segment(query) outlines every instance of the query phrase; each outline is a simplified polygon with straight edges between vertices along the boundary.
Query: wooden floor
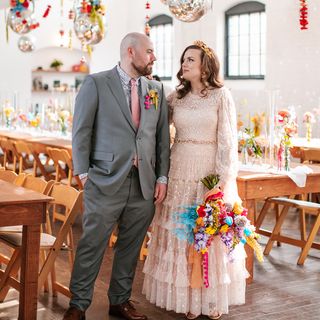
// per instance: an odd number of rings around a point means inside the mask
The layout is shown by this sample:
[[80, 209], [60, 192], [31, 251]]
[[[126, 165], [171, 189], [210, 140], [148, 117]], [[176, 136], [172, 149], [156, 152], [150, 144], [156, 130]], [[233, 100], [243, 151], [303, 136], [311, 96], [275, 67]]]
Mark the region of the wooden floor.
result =
[[[229, 314], [221, 318], [225, 320], [251, 320], [255, 319], [268, 320], [316, 320], [320, 319], [320, 251], [312, 250], [303, 267], [296, 264], [300, 249], [285, 244], [280, 247], [274, 247], [269, 256], [262, 265], [255, 261], [255, 282], [247, 287], [246, 305], [231, 307]], [[94, 300], [87, 312], [87, 320], [97, 320], [118, 319], [107, 315], [108, 303], [106, 294], [112, 262], [112, 250], [108, 249], [105, 255], [103, 266], [96, 282]], [[143, 262], [139, 262], [138, 264], [132, 299], [139, 302], [138, 308], [148, 316], [150, 320], [163, 319], [184, 319], [184, 315], [167, 312], [148, 303], [141, 293], [143, 278], [142, 270]], [[41, 294], [38, 306], [38, 320], [51, 320], [62, 319], [63, 312], [68, 306], [68, 299], [60, 294], [57, 298], [53, 298], [48, 294]], [[18, 300], [18, 295], [15, 290], [11, 290], [4, 303], [0, 304], [0, 320], [17, 320]], [[283, 233], [299, 235], [297, 214], [293, 210], [290, 214], [290, 222], [286, 224]], [[68, 269], [67, 256], [61, 256], [58, 262], [58, 275], [68, 284]], [[76, 223], [75, 230], [76, 235], [78, 238], [81, 232], [80, 222]], [[273, 225], [273, 219], [269, 216], [265, 226]], [[261, 238], [262, 245], [266, 244], [266, 238]], [[320, 241], [319, 234], [316, 240]], [[198, 319], [207, 319], [202, 317]]]

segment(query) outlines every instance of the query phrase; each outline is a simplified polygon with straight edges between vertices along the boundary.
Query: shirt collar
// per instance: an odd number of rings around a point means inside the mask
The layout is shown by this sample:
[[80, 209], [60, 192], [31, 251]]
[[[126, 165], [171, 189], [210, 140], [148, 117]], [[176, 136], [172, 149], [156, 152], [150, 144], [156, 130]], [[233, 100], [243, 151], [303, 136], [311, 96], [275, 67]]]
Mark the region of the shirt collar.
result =
[[[117, 70], [119, 74], [119, 75], [122, 80], [126, 85], [130, 85], [130, 80], [132, 79], [120, 66], [120, 64], [117, 64]], [[138, 85], [139, 85], [141, 77], [140, 75], [140, 77], [136, 79]]]

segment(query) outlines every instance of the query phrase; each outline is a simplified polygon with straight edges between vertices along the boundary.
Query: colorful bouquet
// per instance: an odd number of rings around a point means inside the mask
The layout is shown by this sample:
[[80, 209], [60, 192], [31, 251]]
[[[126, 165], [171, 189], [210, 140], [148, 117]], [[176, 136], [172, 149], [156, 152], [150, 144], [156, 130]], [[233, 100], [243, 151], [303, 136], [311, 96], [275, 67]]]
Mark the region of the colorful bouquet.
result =
[[282, 170], [283, 166], [286, 171], [290, 171], [290, 150], [292, 146], [292, 140], [293, 135], [297, 133], [297, 124], [294, 115], [288, 110], [280, 110], [277, 116], [278, 128], [280, 135], [279, 147], [277, 154], [278, 166], [278, 170]]
[[202, 254], [202, 260], [204, 284], [207, 288], [209, 286], [208, 275], [208, 248], [209, 248], [214, 236], [219, 236], [221, 240], [227, 248], [228, 256], [232, 262], [235, 248], [239, 245], [243, 245], [247, 243], [255, 251], [258, 261], [263, 262], [263, 257], [262, 250], [257, 240], [258, 236], [255, 232], [255, 227], [250, 222], [247, 217], [248, 212], [247, 209], [242, 207], [241, 204], [236, 202], [233, 207], [229, 203], [225, 203], [223, 199], [224, 194], [219, 188], [215, 188], [219, 180], [218, 175], [211, 175], [201, 180], [203, 184], [211, 190], [202, 204], [193, 206], [186, 207], [184, 212], [175, 214], [175, 218], [182, 227], [175, 230], [176, 235], [181, 239], [188, 240], [193, 246], [196, 251]]

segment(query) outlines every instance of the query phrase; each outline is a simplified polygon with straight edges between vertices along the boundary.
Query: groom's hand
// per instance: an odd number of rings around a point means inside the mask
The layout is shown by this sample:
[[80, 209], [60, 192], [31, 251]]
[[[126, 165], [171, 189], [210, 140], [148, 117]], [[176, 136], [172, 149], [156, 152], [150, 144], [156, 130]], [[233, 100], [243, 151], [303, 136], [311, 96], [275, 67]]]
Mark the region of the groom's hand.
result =
[[156, 183], [155, 188], [154, 197], [155, 199], [154, 204], [157, 205], [161, 203], [162, 203], [166, 196], [167, 188], [167, 184], [163, 183]]

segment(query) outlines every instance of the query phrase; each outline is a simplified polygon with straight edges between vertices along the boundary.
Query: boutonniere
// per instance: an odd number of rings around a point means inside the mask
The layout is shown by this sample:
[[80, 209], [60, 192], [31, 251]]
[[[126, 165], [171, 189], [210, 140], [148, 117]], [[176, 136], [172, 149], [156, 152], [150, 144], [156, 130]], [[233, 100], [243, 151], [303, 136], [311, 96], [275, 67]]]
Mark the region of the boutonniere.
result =
[[149, 90], [148, 89], [148, 93], [145, 97], [145, 101], [144, 103], [145, 105], [145, 109], [150, 109], [151, 105], [154, 105], [156, 110], [158, 109], [158, 102], [159, 98], [157, 90], [153, 89]]

